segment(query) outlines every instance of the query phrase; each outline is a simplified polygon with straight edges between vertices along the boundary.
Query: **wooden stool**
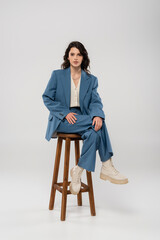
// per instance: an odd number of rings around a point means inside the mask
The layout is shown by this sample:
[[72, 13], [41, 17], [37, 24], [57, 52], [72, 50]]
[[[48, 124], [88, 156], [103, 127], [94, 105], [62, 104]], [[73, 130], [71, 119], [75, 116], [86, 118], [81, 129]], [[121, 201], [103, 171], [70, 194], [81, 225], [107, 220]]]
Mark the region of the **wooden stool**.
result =
[[[82, 140], [80, 135], [76, 134], [61, 133], [57, 133], [58, 139], [56, 151], [56, 155], [55, 159], [53, 177], [51, 190], [49, 206], [49, 210], [53, 210], [54, 206], [55, 197], [56, 191], [57, 190], [62, 193], [61, 210], [61, 218], [60, 220], [64, 221], [66, 216], [66, 212], [67, 194], [71, 194], [70, 190], [67, 190], [68, 187], [71, 181], [68, 181], [69, 162], [70, 156], [70, 141], [74, 141], [75, 143], [75, 162], [77, 166], [79, 158], [80, 157], [79, 140]], [[77, 195], [77, 202], [78, 206], [82, 206], [82, 195], [80, 195], [84, 192], [88, 192], [89, 196], [90, 208], [91, 215], [94, 216], [96, 215], [94, 199], [94, 195], [93, 191], [92, 180], [91, 172], [90, 172], [86, 170], [87, 181], [88, 185], [87, 185], [81, 181], [81, 187], [80, 191]], [[59, 166], [61, 154], [62, 144], [62, 140], [65, 140], [65, 150], [64, 165], [63, 182], [57, 182], [58, 176]]]

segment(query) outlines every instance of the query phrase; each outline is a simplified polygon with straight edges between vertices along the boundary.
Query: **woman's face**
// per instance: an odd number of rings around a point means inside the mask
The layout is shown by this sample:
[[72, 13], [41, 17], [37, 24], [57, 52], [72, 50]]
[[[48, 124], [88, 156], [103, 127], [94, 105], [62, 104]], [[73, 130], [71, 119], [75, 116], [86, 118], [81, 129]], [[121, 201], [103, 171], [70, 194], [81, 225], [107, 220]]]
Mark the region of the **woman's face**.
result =
[[77, 47], [72, 47], [69, 52], [69, 56], [68, 59], [70, 63], [70, 65], [74, 66], [72, 67], [77, 67], [81, 66], [82, 60], [83, 62], [83, 57], [80, 52], [79, 49], [75, 48]]

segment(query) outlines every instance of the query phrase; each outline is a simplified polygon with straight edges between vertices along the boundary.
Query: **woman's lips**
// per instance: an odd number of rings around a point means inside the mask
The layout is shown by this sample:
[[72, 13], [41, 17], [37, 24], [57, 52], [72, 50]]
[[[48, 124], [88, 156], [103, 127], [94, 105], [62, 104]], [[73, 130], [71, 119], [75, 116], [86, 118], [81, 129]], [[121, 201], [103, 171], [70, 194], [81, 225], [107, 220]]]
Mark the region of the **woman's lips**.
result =
[[75, 64], [79, 63], [77, 62], [79, 61], [74, 61]]

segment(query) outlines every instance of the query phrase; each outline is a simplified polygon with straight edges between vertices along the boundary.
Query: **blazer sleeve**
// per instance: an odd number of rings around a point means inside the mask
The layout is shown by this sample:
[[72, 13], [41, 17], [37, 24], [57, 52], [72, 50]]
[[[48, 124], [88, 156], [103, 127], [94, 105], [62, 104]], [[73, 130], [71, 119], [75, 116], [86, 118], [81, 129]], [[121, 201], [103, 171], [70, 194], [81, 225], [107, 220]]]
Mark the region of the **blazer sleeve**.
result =
[[104, 119], [105, 121], [105, 114], [103, 110], [103, 105], [100, 97], [98, 91], [97, 93], [98, 84], [98, 80], [96, 76], [92, 91], [91, 100], [90, 104], [89, 105], [89, 110], [91, 118], [95, 117], [93, 116], [98, 116]]
[[59, 101], [55, 101], [56, 92], [57, 84], [55, 71], [53, 71], [50, 78], [45, 90], [43, 94], [42, 95], [43, 101], [45, 105], [50, 112], [50, 114], [62, 120], [64, 119], [66, 115], [71, 111]]

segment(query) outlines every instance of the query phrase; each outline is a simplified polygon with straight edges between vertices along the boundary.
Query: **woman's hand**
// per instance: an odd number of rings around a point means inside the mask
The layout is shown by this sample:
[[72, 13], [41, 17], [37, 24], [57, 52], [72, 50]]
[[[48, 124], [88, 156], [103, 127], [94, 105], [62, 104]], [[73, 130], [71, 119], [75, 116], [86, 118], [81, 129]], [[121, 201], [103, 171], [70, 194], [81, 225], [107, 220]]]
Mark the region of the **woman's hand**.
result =
[[93, 126], [95, 122], [96, 123], [95, 126], [95, 131], [98, 131], [102, 126], [102, 118], [97, 116], [98, 117], [94, 117], [93, 120], [92, 124]]
[[78, 113], [71, 112], [67, 114], [66, 117], [65, 117], [70, 124], [73, 124], [77, 121], [74, 121], [78, 119], [73, 115]]

